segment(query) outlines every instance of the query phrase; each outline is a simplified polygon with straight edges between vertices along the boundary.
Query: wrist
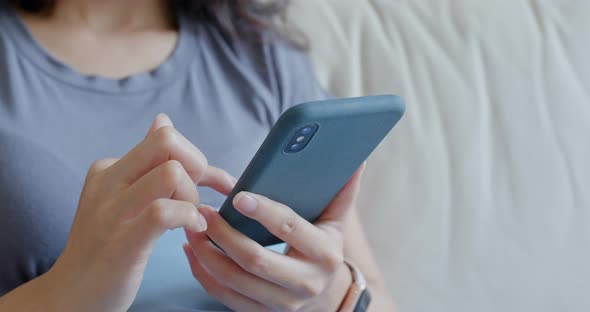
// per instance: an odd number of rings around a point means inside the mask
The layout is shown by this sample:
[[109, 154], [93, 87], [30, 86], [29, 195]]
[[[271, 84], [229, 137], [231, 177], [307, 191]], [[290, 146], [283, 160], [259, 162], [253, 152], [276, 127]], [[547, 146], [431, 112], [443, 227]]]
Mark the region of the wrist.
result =
[[346, 296], [351, 285], [353, 281], [352, 275], [347, 265], [343, 262], [338, 270], [334, 279], [330, 284], [327, 291], [327, 299], [323, 301], [326, 302], [326, 311], [337, 311]]
[[[72, 306], [66, 303], [72, 298], [67, 298], [63, 295], [68, 292], [61, 289], [61, 285], [56, 280], [54, 275], [49, 272], [47, 272], [18, 287], [0, 298], [0, 311], [42, 311], [47, 312], [75, 311], [81, 311], [82, 306]], [[72, 293], [69, 297], [75, 297]], [[73, 304], [75, 302], [69, 301]]]
[[83, 302], [89, 302], [84, 299], [83, 288], [78, 286], [72, 281], [67, 272], [63, 272], [54, 266], [46, 273], [38, 278], [40, 285], [44, 290], [43, 300], [47, 308], [47, 311], [77, 311], [88, 310], [88, 305]]
[[42, 276], [45, 284], [48, 290], [47, 293], [50, 298], [50, 307], [56, 311], [86, 311], [90, 312], [97, 311], [115, 311], [124, 310], [111, 303], [105, 293], [108, 288], [108, 271], [96, 263], [90, 263], [83, 266], [63, 256], [61, 256], [47, 273]]

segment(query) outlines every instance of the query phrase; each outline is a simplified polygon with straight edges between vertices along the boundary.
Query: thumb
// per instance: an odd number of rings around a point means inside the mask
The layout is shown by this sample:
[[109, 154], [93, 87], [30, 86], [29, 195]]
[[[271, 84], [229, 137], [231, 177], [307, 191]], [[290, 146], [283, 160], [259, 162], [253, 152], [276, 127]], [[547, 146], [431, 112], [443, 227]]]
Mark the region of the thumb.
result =
[[165, 126], [174, 127], [174, 126], [171, 120], [168, 115], [164, 113], [159, 113], [156, 117], [147, 133], [146, 137], [148, 136], [157, 130]]
[[318, 220], [318, 222], [337, 222], [339, 223], [345, 220], [346, 216], [353, 206], [358, 196], [361, 181], [363, 173], [366, 167], [366, 160], [356, 171], [350, 179], [329, 204]]

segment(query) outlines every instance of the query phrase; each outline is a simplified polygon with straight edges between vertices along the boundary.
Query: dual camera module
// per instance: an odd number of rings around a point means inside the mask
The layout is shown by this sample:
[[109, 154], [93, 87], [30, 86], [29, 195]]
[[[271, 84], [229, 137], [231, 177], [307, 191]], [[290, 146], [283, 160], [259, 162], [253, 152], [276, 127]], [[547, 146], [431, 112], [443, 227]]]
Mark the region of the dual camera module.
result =
[[284, 150], [285, 153], [297, 153], [304, 149], [308, 144], [313, 136], [317, 131], [319, 127], [316, 123], [312, 125], [308, 125], [303, 127], [296, 131], [289, 142], [286, 146]]

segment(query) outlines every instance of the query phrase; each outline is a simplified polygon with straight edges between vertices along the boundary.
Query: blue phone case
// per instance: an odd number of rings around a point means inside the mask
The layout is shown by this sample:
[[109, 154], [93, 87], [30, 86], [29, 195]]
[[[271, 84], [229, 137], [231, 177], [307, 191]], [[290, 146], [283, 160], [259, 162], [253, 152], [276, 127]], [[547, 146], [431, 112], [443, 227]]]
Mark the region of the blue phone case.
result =
[[[242, 215], [233, 206], [232, 201], [234, 196], [241, 191], [247, 191], [263, 195], [288, 206], [301, 216], [311, 222], [315, 221], [356, 170], [361, 165], [401, 118], [405, 109], [403, 101], [399, 96], [391, 95], [376, 96], [319, 101], [300, 104], [289, 109], [280, 117], [238, 181], [235, 187], [220, 209], [221, 216], [233, 227], [264, 246], [280, 243], [280, 239], [274, 236], [259, 223]], [[289, 149], [295, 137], [303, 127], [314, 127], [315, 132], [308, 142], [301, 142], [306, 146], [298, 152], [292, 153]]]

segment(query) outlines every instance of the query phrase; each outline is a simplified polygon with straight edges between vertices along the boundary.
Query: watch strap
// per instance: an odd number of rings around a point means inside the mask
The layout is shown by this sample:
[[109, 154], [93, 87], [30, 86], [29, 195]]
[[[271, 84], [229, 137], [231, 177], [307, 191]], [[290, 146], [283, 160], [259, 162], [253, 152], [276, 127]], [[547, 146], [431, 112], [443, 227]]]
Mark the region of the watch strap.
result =
[[366, 288], [361, 294], [359, 299], [353, 311], [354, 312], [366, 312], [371, 301], [372, 300], [371, 295], [368, 289]]
[[367, 284], [365, 278], [355, 264], [350, 261], [346, 259], [345, 262], [349, 268], [351, 272], [353, 280], [349, 289], [338, 311], [341, 312], [365, 312], [371, 300], [371, 296], [369, 291], [367, 288]]

